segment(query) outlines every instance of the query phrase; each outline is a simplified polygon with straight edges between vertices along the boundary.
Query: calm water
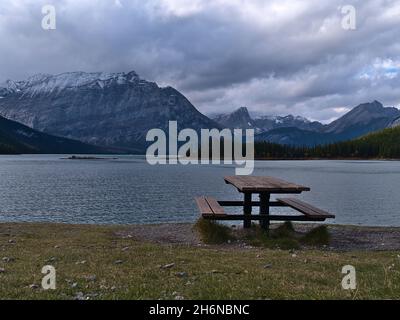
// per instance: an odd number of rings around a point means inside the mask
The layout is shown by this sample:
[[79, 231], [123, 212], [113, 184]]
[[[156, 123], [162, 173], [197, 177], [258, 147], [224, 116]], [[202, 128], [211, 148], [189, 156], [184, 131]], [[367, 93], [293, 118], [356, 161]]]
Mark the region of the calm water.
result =
[[[197, 195], [212, 195], [222, 200], [241, 199], [240, 195], [233, 187], [224, 184], [223, 176], [235, 174], [232, 166], [149, 166], [142, 157], [121, 157], [117, 160], [98, 160], [92, 161], [62, 160], [60, 156], [0, 156], [0, 221], [40, 221], [78, 223], [115, 223], [122, 224], [170, 222], [192, 222], [199, 216], [193, 199]], [[278, 161], [274, 162], [257, 162], [254, 174], [275, 176], [312, 187], [312, 191], [299, 196], [305, 200], [337, 215], [336, 223], [347, 224], [400, 226], [400, 162], [360, 161]], [[277, 209], [281, 212], [288, 209]]]

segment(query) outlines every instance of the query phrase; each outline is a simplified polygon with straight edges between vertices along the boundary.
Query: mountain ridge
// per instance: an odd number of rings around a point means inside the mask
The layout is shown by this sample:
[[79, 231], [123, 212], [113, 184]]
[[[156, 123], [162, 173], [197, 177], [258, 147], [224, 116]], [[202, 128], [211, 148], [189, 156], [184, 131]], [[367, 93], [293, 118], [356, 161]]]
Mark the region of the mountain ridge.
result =
[[195, 130], [221, 128], [218, 124], [199, 112], [183, 94], [171, 87], [160, 87], [155, 83], [141, 79], [136, 72], [132, 71], [127, 73], [95, 73], [73, 72], [56, 75], [38, 75], [31, 77], [24, 81], [7, 82], [7, 87], [0, 88], [0, 115], [46, 133], [78, 140], [100, 146], [122, 148], [134, 153], [142, 153], [147, 146], [146, 135], [150, 129], [158, 128], [168, 132], [168, 122], [174, 120], [178, 122], [179, 130], [189, 127]]
[[[291, 115], [284, 117], [263, 117], [270, 121], [275, 120], [275, 125], [270, 123], [264, 127], [257, 122], [259, 118], [254, 119], [246, 117], [246, 121], [251, 122], [256, 131], [256, 141], [268, 141], [274, 143], [297, 146], [312, 146], [320, 144], [326, 144], [353, 139], [369, 133], [381, 130], [391, 126], [398, 117], [398, 123], [400, 123], [400, 110], [393, 107], [384, 107], [380, 102], [376, 101], [360, 104], [338, 119], [328, 124], [324, 124], [317, 122], [312, 122], [305, 118]], [[232, 128], [237, 128], [241, 120], [237, 118], [235, 122], [229, 121], [232, 119], [227, 115], [218, 117], [224, 120], [223, 125]], [[240, 114], [236, 112], [236, 115]], [[248, 110], [246, 109], [248, 115]]]

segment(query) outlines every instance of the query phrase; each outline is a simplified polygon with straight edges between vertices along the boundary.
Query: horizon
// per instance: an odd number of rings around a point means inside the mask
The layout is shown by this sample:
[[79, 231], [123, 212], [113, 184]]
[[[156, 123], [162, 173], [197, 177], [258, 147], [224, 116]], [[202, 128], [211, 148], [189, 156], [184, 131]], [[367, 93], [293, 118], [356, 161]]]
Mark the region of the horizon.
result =
[[41, 11], [44, 1], [27, 0], [23, 6], [11, 0], [0, 3], [0, 12], [4, 12], [0, 21], [3, 46], [0, 56], [0, 83], [8, 79], [25, 79], [30, 75], [41, 73], [58, 74], [66, 70], [83, 70], [87, 72], [123, 70], [134, 70], [145, 79], [163, 86], [169, 85], [180, 91], [204, 114], [231, 112], [239, 106], [247, 106], [252, 114], [279, 115], [291, 114], [322, 122], [329, 122], [343, 115], [349, 107], [368, 101], [379, 100], [386, 106], [400, 107], [399, 85], [400, 81], [400, 48], [396, 30], [400, 23], [400, 5], [394, 1], [371, 0], [354, 3], [355, 14], [354, 27], [345, 28], [343, 22], [346, 17], [347, 2], [336, 0], [328, 4], [314, 0], [305, 2], [293, 1], [272, 1], [267, 4], [258, 0], [245, 2], [237, 0], [228, 2], [220, 0], [209, 3], [200, 1], [188, 2], [176, 0], [152, 0], [145, 3], [136, 0], [100, 1], [58, 1], [55, 5], [57, 12], [57, 24], [55, 30], [43, 30], [40, 24], [43, 15]]

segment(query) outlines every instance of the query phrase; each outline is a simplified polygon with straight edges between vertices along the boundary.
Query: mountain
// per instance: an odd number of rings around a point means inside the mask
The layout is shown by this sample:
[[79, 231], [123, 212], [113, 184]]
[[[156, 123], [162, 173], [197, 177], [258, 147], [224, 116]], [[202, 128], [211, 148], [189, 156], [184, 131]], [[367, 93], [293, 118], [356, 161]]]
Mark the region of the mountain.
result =
[[254, 121], [251, 117], [247, 108], [246, 107], [242, 107], [231, 113], [218, 115], [212, 118], [214, 121], [218, 123], [225, 128], [234, 129], [254, 129], [258, 131]]
[[340, 136], [342, 140], [348, 140], [376, 131], [386, 128], [398, 117], [400, 117], [400, 111], [396, 108], [385, 108], [379, 101], [373, 101], [375, 102], [361, 104], [337, 120], [327, 125], [323, 131], [327, 133], [331, 133]]
[[102, 148], [93, 146], [77, 141], [53, 136], [39, 132], [19, 123], [0, 117], [0, 154], [42, 153], [51, 154], [67, 154], [71, 153], [82, 154], [91, 154], [108, 153], [110, 152]]
[[242, 107], [231, 113], [216, 115], [212, 119], [226, 128], [235, 129], [255, 129], [256, 134], [279, 128], [284, 128], [293, 127], [305, 130], [314, 131], [318, 131], [322, 130], [323, 126], [320, 122], [312, 122], [303, 117], [290, 115], [286, 116], [262, 116], [253, 119], [250, 115], [248, 110], [246, 107]]
[[393, 121], [392, 122], [389, 127], [392, 128], [400, 126], [400, 117], [398, 118], [397, 118]]
[[357, 139], [312, 147], [295, 147], [287, 145], [276, 144], [263, 141], [255, 144], [255, 154], [257, 159], [400, 159], [400, 126], [389, 128], [363, 136]]
[[147, 144], [145, 140], [148, 129], [159, 128], [168, 131], [168, 121], [175, 119], [178, 123], [178, 129], [189, 128], [197, 130], [203, 129], [219, 128], [219, 125], [202, 114], [180, 93], [172, 87], [161, 88], [155, 83], [141, 79], [135, 72], [123, 73], [95, 73], [73, 72], [56, 75], [39, 74], [22, 81], [7, 81], [0, 89], [0, 115], [22, 123], [34, 129], [55, 135], [75, 139], [95, 145], [122, 148], [130, 152], [142, 152]]
[[220, 123], [222, 127], [247, 129], [254, 128], [256, 133], [255, 141], [267, 141], [273, 143], [296, 146], [313, 146], [322, 144], [326, 144], [353, 139], [400, 123], [400, 110], [393, 108], [386, 108], [378, 101], [361, 104], [356, 107], [340, 118], [327, 125], [324, 125], [318, 122], [314, 122], [302, 117], [289, 115], [284, 117], [274, 116], [270, 116], [260, 117], [253, 119], [246, 108], [241, 108], [230, 114], [221, 115], [213, 119]]
[[315, 132], [321, 131], [324, 126], [320, 123], [316, 121], [311, 121], [303, 117], [299, 116], [288, 115], [286, 116], [265, 116], [259, 117], [254, 120], [256, 126], [262, 130], [263, 132], [280, 128], [287, 128], [292, 127], [308, 131], [317, 131]]
[[279, 128], [275, 129], [259, 134], [255, 136], [255, 141], [259, 142], [263, 141], [267, 141], [273, 143], [284, 145], [297, 146], [306, 146], [311, 147], [316, 145], [320, 145], [332, 143], [339, 141], [340, 139], [339, 137], [333, 134], [313, 131], [305, 130], [300, 129], [295, 127], [288, 127], [286, 128]]

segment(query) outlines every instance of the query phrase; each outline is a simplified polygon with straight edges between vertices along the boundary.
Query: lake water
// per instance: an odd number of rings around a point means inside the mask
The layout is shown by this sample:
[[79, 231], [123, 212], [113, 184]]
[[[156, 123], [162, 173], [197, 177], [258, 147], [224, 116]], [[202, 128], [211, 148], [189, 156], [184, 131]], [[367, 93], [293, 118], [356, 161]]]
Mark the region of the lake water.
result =
[[[193, 198], [200, 195], [211, 195], [221, 200], [241, 200], [242, 196], [231, 186], [224, 184], [223, 177], [227, 175], [234, 175], [234, 167], [221, 165], [217, 166], [149, 166], [143, 157], [122, 156], [115, 160], [61, 160], [62, 156], [0, 156], [0, 221], [12, 221], [117, 224], [153, 223], [168, 222], [194, 222], [199, 216]], [[306, 201], [333, 213], [337, 216], [334, 223], [364, 225], [400, 226], [400, 161], [268, 161], [256, 163], [255, 175], [267, 175], [277, 177], [311, 187], [312, 191], [299, 196]], [[275, 208], [276, 212], [282, 213], [289, 209]]]

